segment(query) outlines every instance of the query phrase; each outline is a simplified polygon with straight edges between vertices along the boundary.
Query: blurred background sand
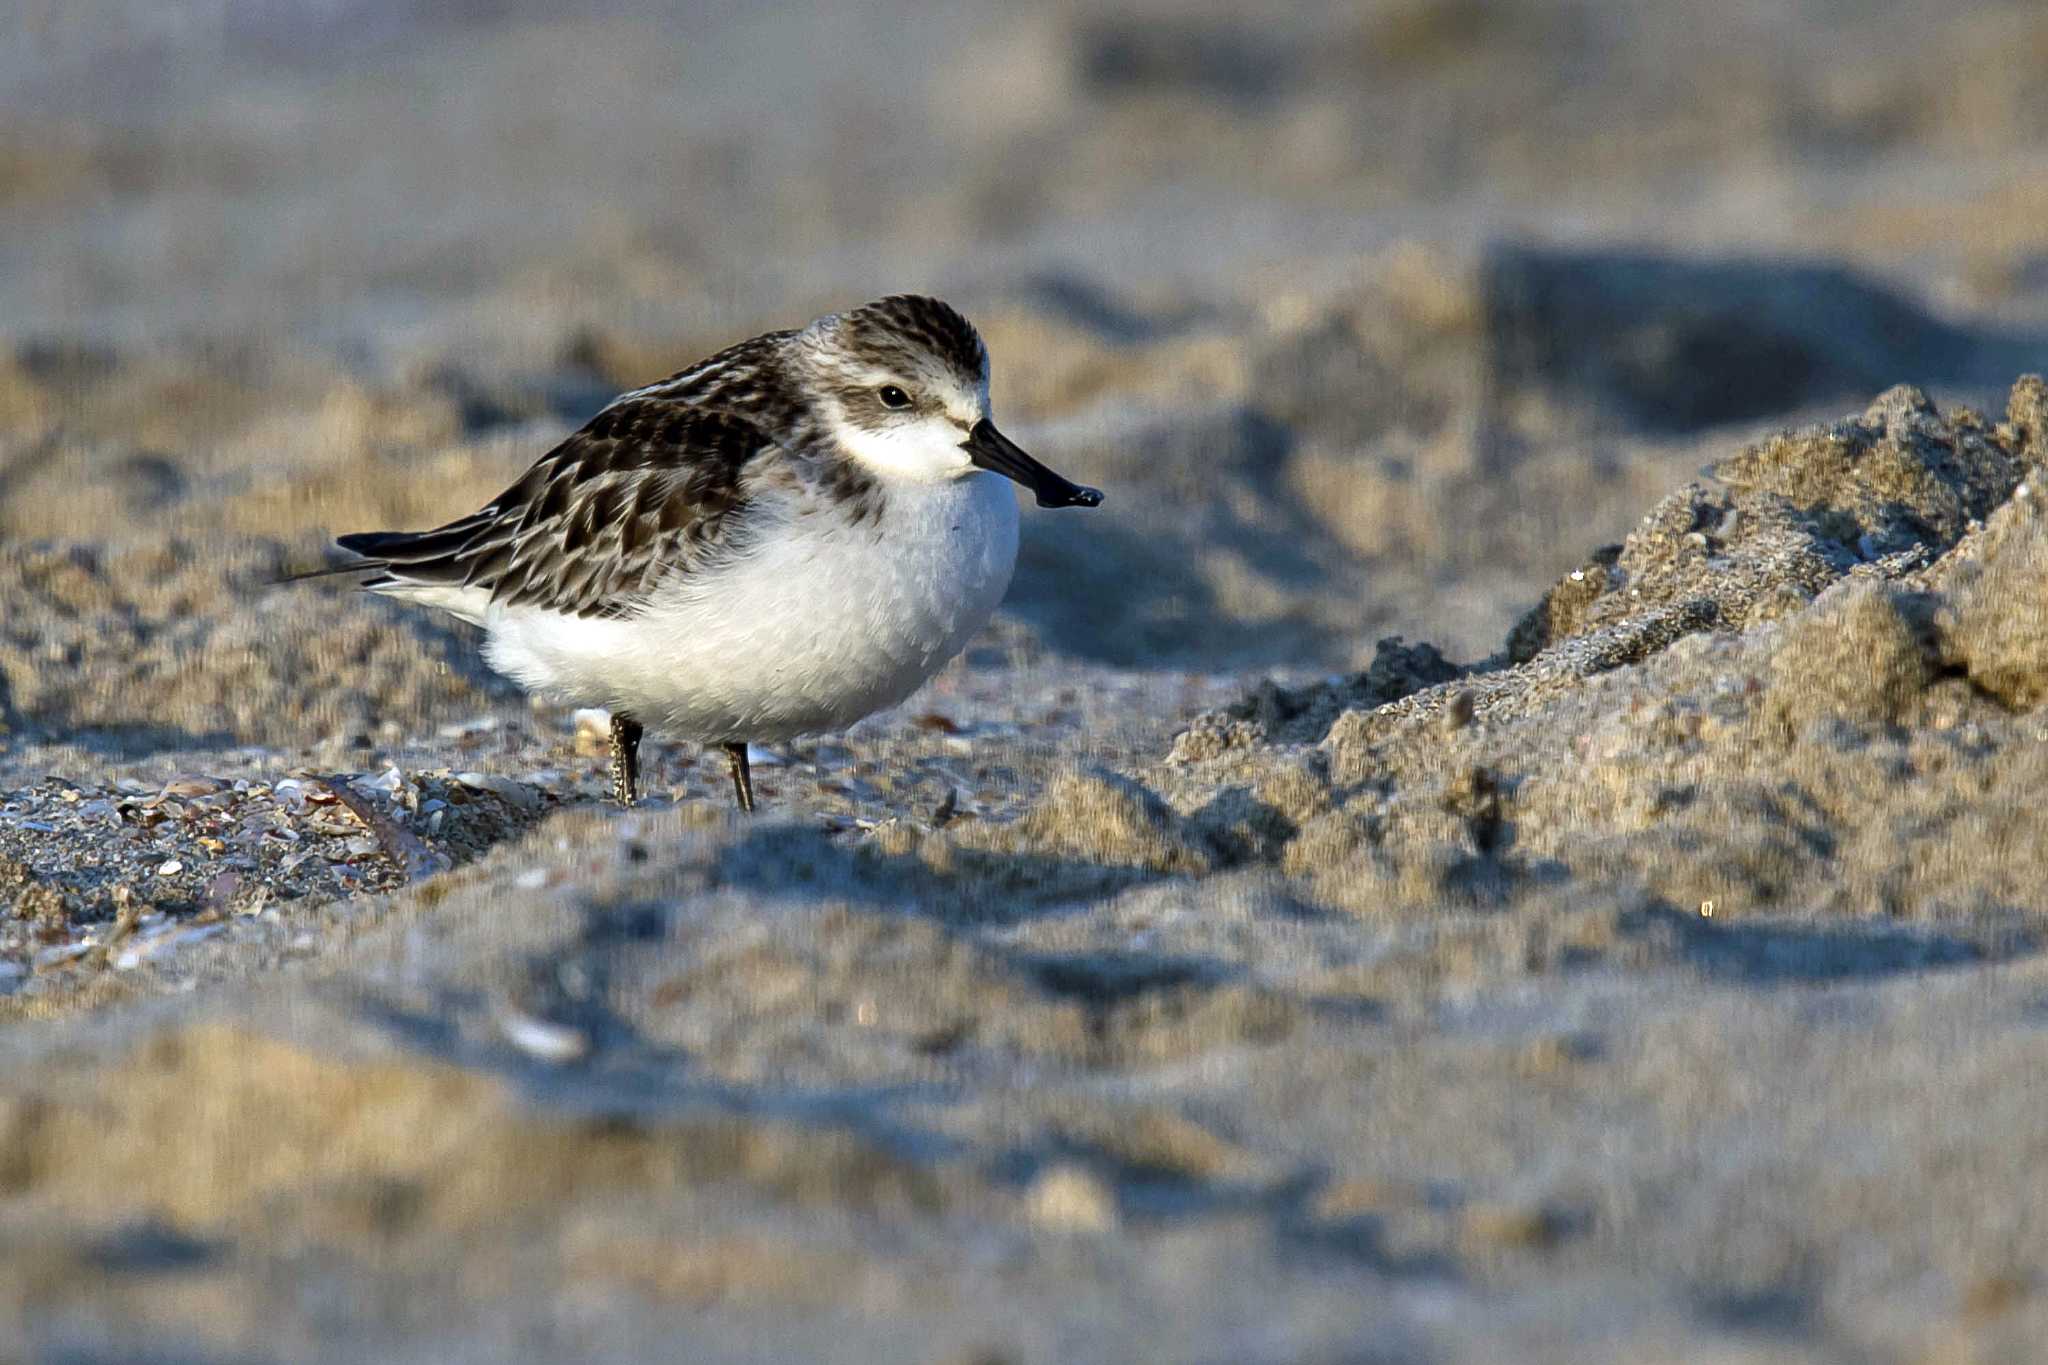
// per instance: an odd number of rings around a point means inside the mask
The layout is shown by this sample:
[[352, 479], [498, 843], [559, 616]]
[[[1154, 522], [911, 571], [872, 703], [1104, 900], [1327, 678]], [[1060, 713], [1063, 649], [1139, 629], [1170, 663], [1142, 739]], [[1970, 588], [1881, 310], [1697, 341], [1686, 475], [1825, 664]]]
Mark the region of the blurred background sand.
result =
[[[1387, 626], [1483, 653], [1527, 593], [1596, 539], [1612, 539], [1696, 452], [1696, 433], [1826, 411], [1904, 378], [1981, 403], [2002, 392], [2048, 324], [2048, 32], [2038, 5], [1646, 5], [1389, 0], [1250, 15], [1230, 6], [983, 8], [711, 5], [652, 14], [589, 6], [351, 4], [25, 5], [0, 61], [0, 312], [16, 348], [6, 380], [5, 526], [17, 533], [103, 532], [173, 505], [186, 526], [289, 535], [377, 521], [422, 522], [491, 492], [541, 443], [615, 392], [748, 333], [897, 288], [942, 292], [983, 322], [996, 349], [998, 404], [1086, 474], [1121, 483], [1143, 542], [1110, 554], [1162, 598], [1080, 623], [1050, 607], [1067, 586], [1027, 573], [1019, 609], [1106, 658], [1338, 663]], [[1217, 613], [1256, 628], [1227, 645], [1199, 628]], [[1171, 449], [1191, 407], [1224, 424]], [[1291, 577], [1263, 525], [1313, 563]], [[1679, 262], [1631, 271], [1638, 252]]]
[[[1588, 628], [1550, 587], [1643, 524], [1630, 572], [1692, 531], [1642, 517], [1704, 466], [1779, 428], [1838, 419], [1898, 382], [2001, 418], [2015, 377], [2048, 366], [2048, 10], [2038, 3], [1371, 0], [1358, 4], [700, 5], [657, 10], [533, 0], [16, 0], [0, 18], [0, 740], [0, 1050], [22, 1082], [0, 1105], [0, 1321], [48, 1359], [1103, 1359], [1235, 1360], [2024, 1358], [2040, 1324], [2035, 1110], [2010, 1088], [2039, 1061], [2036, 925], [2025, 801], [2030, 683], [1988, 682], [1991, 594], [1951, 563], [1905, 585], [1948, 604], [1831, 606], [1782, 666], [1772, 622], [1547, 713], [1469, 762], [1553, 779], [1549, 805], [1458, 776], [1439, 752], [1360, 750], [1331, 719], [1439, 680], [1383, 636], [1479, 662], [1544, 598], [1542, 644]], [[750, 333], [898, 289], [942, 294], [983, 327], [1003, 425], [1049, 463], [1110, 493], [1100, 515], [1030, 515], [1016, 587], [991, 634], [903, 713], [789, 752], [766, 830], [724, 823], [713, 769], [664, 750], [652, 813], [609, 818], [573, 719], [488, 677], [463, 631], [327, 587], [270, 590], [342, 530], [431, 524], [481, 504], [612, 395]], [[1849, 671], [1902, 658], [1911, 697], [1833, 699], [1902, 747], [1777, 751], [1720, 805], [1598, 746], [1761, 677]], [[1932, 560], [2025, 541], [1987, 518], [2041, 456], [2016, 395], [1995, 499], [1900, 495]], [[1908, 464], [1993, 438], [1895, 400], [1851, 443]], [[1192, 715], [1250, 693], [1256, 759], [1219, 758], [1184, 779], [1163, 760]], [[1359, 816], [1388, 851], [1367, 877], [1311, 821], [1372, 783], [1430, 813]], [[386, 774], [422, 845], [340, 815], [320, 779]], [[1664, 852], [1587, 852], [1585, 821], [1684, 810]], [[1701, 943], [1667, 911], [1745, 912], [1850, 925]], [[1884, 542], [1884, 517], [1817, 474], [1808, 502]], [[1910, 809], [1785, 796], [1799, 785], [1916, 792]], [[1581, 762], [1631, 815], [1554, 792]], [[1522, 853], [1487, 845], [1506, 799]], [[1927, 757], [1972, 723], [1990, 748]], [[1941, 1111], [1996, 1114], [1966, 1143]], [[1814, 712], [1782, 682], [1758, 711]], [[968, 831], [927, 828], [950, 791]]]

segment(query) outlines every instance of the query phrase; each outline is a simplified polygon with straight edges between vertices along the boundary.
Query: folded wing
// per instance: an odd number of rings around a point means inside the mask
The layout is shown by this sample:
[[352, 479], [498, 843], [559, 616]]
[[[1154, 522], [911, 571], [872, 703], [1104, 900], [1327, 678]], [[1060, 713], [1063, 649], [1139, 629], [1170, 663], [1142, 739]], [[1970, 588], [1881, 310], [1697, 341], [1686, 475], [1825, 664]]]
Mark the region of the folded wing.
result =
[[580, 617], [630, 616], [663, 570], [686, 570], [726, 547], [746, 508], [745, 477], [749, 464], [775, 443], [755, 422], [733, 413], [651, 396], [621, 399], [534, 464], [518, 482], [476, 513], [429, 531], [356, 533], [339, 537], [337, 544], [366, 560], [360, 567], [381, 571], [363, 586], [398, 593], [421, 588], [504, 605], [529, 605]]

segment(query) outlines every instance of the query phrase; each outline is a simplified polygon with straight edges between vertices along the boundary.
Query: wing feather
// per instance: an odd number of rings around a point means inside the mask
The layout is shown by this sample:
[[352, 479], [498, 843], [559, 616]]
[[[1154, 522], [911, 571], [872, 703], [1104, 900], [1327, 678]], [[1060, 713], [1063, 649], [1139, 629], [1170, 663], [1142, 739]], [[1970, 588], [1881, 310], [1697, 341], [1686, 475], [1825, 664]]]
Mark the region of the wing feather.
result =
[[579, 617], [631, 615], [662, 572], [690, 569], [728, 541], [747, 504], [746, 477], [750, 463], [776, 444], [763, 427], [742, 414], [683, 403], [663, 393], [622, 398], [536, 462], [517, 482], [478, 512], [428, 531], [344, 534], [337, 542], [382, 573], [365, 586], [442, 585], [484, 588], [494, 602], [539, 606]]

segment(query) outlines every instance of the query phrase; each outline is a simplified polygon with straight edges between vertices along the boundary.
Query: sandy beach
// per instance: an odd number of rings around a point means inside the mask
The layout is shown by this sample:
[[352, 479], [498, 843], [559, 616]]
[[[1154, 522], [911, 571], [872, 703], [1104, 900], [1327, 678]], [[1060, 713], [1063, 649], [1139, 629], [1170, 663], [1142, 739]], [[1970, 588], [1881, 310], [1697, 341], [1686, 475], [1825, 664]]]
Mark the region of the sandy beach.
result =
[[[0, 54], [0, 1361], [787, 1361], [791, 1362], [2028, 1361], [2048, 1337], [2048, 825], [2048, 13], [2033, 4], [1624, 5], [1611, 0], [1377, 0], [1248, 16], [1226, 5], [678, 7], [347, 0], [309, 7], [101, 2], [27, 8]], [[1018, 575], [993, 625], [904, 707], [760, 754], [757, 817], [731, 810], [723, 759], [650, 735], [640, 808], [609, 805], [601, 717], [530, 699], [485, 666], [469, 626], [298, 573], [330, 562], [337, 532], [434, 525], [483, 504], [614, 395], [749, 334], [898, 289], [943, 294], [985, 333], [1003, 429], [1108, 501], [1088, 514], [1026, 511]]]

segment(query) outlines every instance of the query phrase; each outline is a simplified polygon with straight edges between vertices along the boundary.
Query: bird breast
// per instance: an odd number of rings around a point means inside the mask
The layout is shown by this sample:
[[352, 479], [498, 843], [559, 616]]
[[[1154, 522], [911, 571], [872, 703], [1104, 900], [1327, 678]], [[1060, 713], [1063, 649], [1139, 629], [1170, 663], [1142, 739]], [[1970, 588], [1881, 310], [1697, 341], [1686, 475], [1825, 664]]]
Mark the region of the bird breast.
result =
[[514, 608], [491, 623], [490, 661], [525, 684], [580, 705], [604, 705], [682, 739], [772, 741], [811, 731], [834, 730], [905, 698], [957, 653], [986, 622], [1007, 589], [1017, 553], [1018, 509], [1011, 487], [993, 474], [975, 473], [953, 481], [891, 485], [863, 517], [829, 498], [796, 498], [762, 517], [746, 550], [661, 583], [643, 611], [625, 620], [586, 620]]

